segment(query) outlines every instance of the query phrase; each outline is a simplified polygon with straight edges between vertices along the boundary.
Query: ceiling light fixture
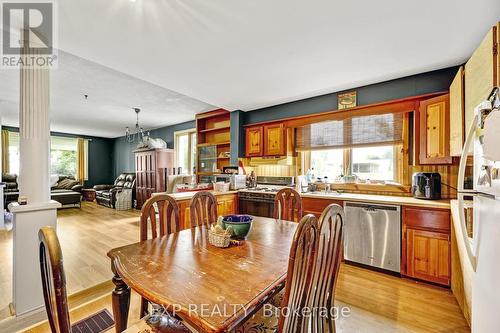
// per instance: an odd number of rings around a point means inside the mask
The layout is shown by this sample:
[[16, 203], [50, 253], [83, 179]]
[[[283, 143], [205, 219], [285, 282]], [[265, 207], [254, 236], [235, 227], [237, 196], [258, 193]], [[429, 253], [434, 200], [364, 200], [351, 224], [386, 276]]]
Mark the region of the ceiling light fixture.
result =
[[143, 131], [143, 128], [139, 126], [139, 114], [141, 110], [138, 108], [133, 108], [136, 114], [136, 121], [135, 128], [134, 132], [131, 132], [130, 128], [126, 126], [126, 134], [125, 132], [126, 140], [130, 143], [134, 143], [136, 140], [141, 141], [144, 139], [145, 135]]

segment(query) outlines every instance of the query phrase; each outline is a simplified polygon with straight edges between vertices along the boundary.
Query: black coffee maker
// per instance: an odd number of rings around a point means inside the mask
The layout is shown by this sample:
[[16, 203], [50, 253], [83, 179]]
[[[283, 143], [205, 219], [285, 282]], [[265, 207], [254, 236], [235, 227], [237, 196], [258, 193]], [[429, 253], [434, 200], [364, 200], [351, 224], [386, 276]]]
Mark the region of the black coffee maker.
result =
[[413, 197], [421, 199], [436, 200], [441, 199], [441, 177], [439, 173], [418, 172], [413, 174], [412, 192]]

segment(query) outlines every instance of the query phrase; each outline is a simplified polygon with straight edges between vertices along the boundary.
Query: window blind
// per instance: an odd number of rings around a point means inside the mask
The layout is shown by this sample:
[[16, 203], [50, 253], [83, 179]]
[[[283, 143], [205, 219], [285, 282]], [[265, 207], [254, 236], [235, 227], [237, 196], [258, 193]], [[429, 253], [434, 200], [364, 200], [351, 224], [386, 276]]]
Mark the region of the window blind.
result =
[[401, 143], [403, 139], [403, 113], [387, 113], [389, 114], [370, 115], [353, 117], [345, 119], [328, 121], [310, 124], [303, 126], [297, 128], [296, 139], [296, 150], [302, 151], [328, 149], [345, 148], [364, 146], [376, 146]]

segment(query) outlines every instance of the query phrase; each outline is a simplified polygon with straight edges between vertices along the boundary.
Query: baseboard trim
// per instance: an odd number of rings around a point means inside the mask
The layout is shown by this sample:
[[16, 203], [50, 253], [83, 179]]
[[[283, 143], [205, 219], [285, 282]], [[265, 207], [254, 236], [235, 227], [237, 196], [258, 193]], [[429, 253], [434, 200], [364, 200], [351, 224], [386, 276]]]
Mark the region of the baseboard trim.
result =
[[[41, 307], [30, 311], [20, 316], [13, 316], [0, 321], [0, 332], [23, 332], [32, 328], [40, 325], [47, 321], [47, 315], [46, 317], [45, 307]], [[114, 288], [114, 284], [109, 280], [87, 289], [80, 291], [68, 296], [68, 304], [70, 312], [86, 305], [110, 294]]]

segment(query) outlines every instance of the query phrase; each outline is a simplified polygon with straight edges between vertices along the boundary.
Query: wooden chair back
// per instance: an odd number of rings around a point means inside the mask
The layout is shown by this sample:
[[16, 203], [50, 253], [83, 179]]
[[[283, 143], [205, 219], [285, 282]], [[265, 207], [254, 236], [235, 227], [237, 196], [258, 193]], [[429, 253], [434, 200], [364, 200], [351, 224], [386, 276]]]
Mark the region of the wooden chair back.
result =
[[[284, 297], [282, 307], [287, 307], [291, 309], [300, 309], [306, 307], [314, 312], [309, 316], [297, 316], [293, 314], [279, 317], [279, 332], [286, 332], [335, 333], [335, 323], [331, 311], [334, 305], [334, 293], [341, 260], [343, 240], [343, 226], [345, 219], [343, 208], [335, 204], [331, 204], [322, 213], [319, 222], [310, 213], [301, 220], [295, 235], [291, 249]], [[320, 315], [319, 312], [323, 309], [327, 310]]]
[[55, 230], [51, 227], [44, 227], [39, 230], [39, 256], [42, 286], [45, 306], [51, 331], [55, 333], [70, 333], [71, 331], [67, 298], [65, 273], [64, 272], [62, 254], [59, 241]]
[[154, 195], [145, 202], [141, 209], [140, 226], [140, 240], [143, 241], [148, 239], [148, 230], [150, 230], [151, 238], [161, 237], [165, 235], [177, 232], [181, 230], [180, 212], [179, 207], [175, 199], [166, 194], [161, 194], [159, 195]]
[[[282, 306], [291, 309], [303, 309], [306, 305], [307, 295], [311, 288], [311, 283], [316, 255], [318, 230], [318, 223], [316, 218], [313, 214], [308, 214], [302, 218], [295, 233], [290, 252], [288, 266], [287, 277], [284, 296]], [[279, 321], [279, 332], [307, 332], [307, 320], [297, 315], [292, 312], [286, 316], [280, 316]]]
[[274, 218], [277, 219], [293, 221], [299, 222], [302, 218], [303, 214], [302, 199], [299, 193], [293, 189], [289, 188], [284, 188], [279, 191], [276, 195], [274, 206]]
[[195, 227], [203, 225], [209, 225], [215, 223], [217, 220], [217, 199], [212, 193], [204, 191], [197, 192], [192, 198], [190, 205], [190, 219], [191, 227]]

